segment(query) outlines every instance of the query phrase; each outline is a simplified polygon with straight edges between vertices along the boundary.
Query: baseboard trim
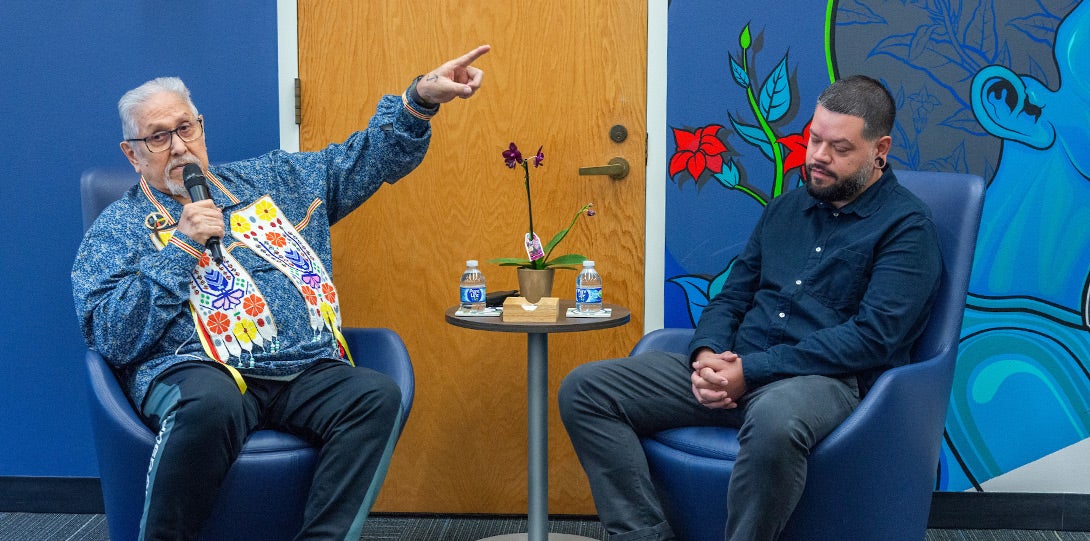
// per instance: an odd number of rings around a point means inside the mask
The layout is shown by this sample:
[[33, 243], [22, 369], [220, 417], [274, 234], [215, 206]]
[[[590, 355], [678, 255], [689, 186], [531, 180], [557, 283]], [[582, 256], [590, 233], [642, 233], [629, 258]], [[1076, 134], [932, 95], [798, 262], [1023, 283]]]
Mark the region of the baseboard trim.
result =
[[956, 492], [935, 492], [933, 495], [928, 527], [942, 529], [1016, 529], [1070, 531], [1090, 531], [1090, 494], [1052, 493], [1022, 493]]
[[82, 514], [104, 514], [104, 505], [99, 478], [79, 477], [34, 477], [0, 476], [0, 511], [13, 512]]

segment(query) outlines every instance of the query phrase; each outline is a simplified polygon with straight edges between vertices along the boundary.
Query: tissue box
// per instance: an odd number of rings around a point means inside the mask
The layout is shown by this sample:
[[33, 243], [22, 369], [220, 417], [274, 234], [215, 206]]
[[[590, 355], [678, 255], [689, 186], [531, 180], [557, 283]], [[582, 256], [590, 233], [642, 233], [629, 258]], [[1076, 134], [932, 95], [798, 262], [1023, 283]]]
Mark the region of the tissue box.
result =
[[559, 298], [553, 297], [542, 298], [535, 304], [531, 304], [523, 297], [508, 297], [504, 302], [502, 319], [506, 322], [557, 322], [559, 313]]

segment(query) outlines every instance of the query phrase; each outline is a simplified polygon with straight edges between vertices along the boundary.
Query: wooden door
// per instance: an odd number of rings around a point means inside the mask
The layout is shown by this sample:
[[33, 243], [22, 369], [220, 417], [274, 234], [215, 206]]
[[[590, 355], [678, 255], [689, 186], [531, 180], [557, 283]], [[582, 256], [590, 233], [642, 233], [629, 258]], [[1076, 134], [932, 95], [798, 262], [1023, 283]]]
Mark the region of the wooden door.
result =
[[[505, 168], [501, 153], [514, 140], [528, 156], [543, 145], [546, 163], [532, 177], [535, 226], [544, 241], [563, 228], [582, 205], [593, 201], [597, 215], [582, 218], [555, 253], [579, 252], [594, 260], [604, 277], [606, 301], [630, 307], [633, 321], [622, 328], [550, 337], [549, 508], [551, 513], [594, 514], [588, 486], [558, 417], [555, 394], [561, 378], [577, 365], [595, 359], [624, 356], [642, 334], [643, 311], [646, 71], [646, 4], [644, 0], [476, 1], [432, 0], [300, 1], [298, 13], [302, 106], [301, 149], [315, 151], [365, 125], [382, 93], [400, 93], [413, 77], [486, 42], [494, 49], [474, 64], [485, 71], [484, 86], [473, 99], [446, 104], [432, 121], [432, 146], [421, 167], [395, 185], [385, 187], [358, 211], [334, 227], [334, 275], [340, 291], [346, 326], [385, 326], [397, 330], [408, 346], [416, 373], [416, 401], [375, 511], [455, 513], [526, 513], [526, 336], [476, 331], [446, 325], [442, 312], [457, 302], [459, 276], [467, 259], [480, 259], [490, 292], [518, 288], [514, 269], [487, 264], [487, 259], [525, 255], [521, 239], [527, 228], [527, 210], [521, 171]], [[577, 175], [579, 167], [605, 165], [613, 157], [624, 157], [632, 166], [625, 180]], [[557, 271], [554, 296], [573, 299], [575, 271]], [[622, 143], [611, 140], [608, 131], [619, 124], [630, 134]]]

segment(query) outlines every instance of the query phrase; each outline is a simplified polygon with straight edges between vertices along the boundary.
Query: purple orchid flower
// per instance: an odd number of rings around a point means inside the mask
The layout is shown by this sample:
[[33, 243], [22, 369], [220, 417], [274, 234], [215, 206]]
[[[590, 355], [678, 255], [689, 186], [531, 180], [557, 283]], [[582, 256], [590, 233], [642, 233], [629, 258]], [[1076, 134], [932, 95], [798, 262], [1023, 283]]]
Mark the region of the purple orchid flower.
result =
[[514, 142], [511, 142], [508, 150], [502, 152], [502, 155], [505, 161], [506, 166], [510, 168], [514, 168], [523, 161], [521, 153]]

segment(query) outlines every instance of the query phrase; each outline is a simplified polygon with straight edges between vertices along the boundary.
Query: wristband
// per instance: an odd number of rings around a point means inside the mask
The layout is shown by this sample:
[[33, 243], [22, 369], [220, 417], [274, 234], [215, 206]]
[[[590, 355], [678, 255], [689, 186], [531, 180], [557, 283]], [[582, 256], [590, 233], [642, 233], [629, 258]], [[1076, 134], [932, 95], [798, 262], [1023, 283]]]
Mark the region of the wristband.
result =
[[439, 104], [429, 104], [420, 96], [416, 88], [418, 81], [424, 76], [420, 75], [413, 79], [408, 88], [402, 95], [402, 100], [408, 112], [414, 116], [423, 120], [429, 120], [439, 111]]
[[413, 100], [418, 105], [425, 109], [437, 109], [440, 105], [428, 102], [422, 98], [417, 89], [418, 82], [422, 79], [423, 75], [420, 75], [414, 78], [409, 87], [409, 98]]

